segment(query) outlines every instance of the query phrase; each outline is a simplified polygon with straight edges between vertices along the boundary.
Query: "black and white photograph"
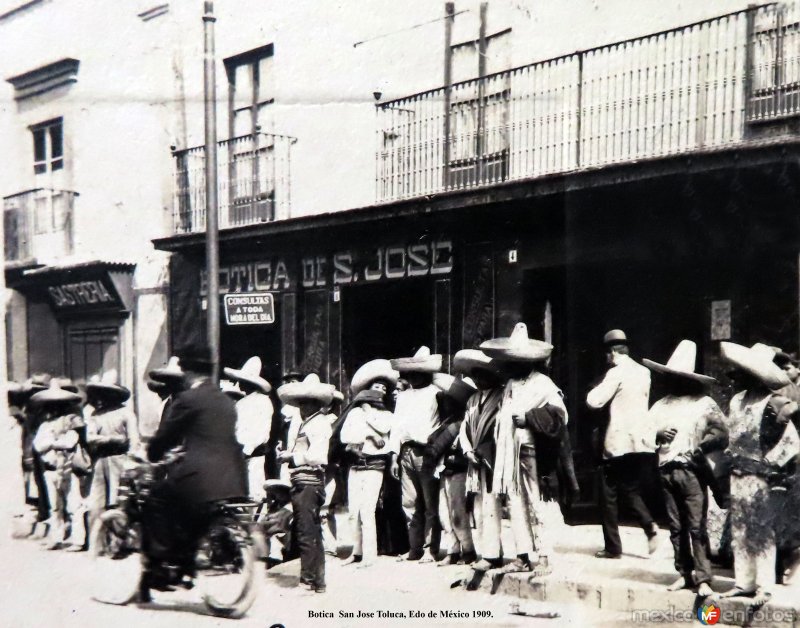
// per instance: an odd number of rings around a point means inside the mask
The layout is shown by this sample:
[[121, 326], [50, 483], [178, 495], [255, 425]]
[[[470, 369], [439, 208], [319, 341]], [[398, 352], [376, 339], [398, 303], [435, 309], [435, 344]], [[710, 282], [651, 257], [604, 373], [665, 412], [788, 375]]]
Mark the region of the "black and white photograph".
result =
[[6, 399], [0, 432], [0, 624], [17, 628], [426, 627], [800, 626], [800, 0], [404, 0], [0, 0], [0, 186], [4, 272], [0, 281], [0, 395]]

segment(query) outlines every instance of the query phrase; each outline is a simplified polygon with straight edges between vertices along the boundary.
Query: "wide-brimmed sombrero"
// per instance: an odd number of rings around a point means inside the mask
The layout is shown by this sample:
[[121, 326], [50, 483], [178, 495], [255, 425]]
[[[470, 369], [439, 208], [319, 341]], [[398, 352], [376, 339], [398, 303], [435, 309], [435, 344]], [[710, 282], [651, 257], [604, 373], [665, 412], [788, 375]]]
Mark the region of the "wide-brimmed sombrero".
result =
[[23, 390], [26, 395], [30, 396], [40, 391], [47, 390], [52, 378], [49, 374], [39, 373], [33, 375], [23, 383]]
[[31, 396], [30, 401], [32, 404], [39, 405], [58, 403], [74, 403], [81, 402], [82, 398], [78, 393], [67, 390], [61, 387], [58, 380], [52, 379], [48, 388], [35, 393]]
[[517, 323], [510, 336], [497, 338], [485, 341], [480, 345], [480, 349], [488, 356], [502, 361], [527, 362], [543, 361], [550, 357], [554, 347], [546, 342], [529, 338], [526, 323]]
[[470, 375], [474, 370], [479, 369], [495, 373], [500, 373], [500, 368], [496, 361], [480, 350], [472, 349], [464, 349], [459, 351], [454, 355], [453, 362], [453, 369], [457, 372], [466, 375]]
[[158, 394], [163, 392], [167, 390], [168, 385], [164, 382], [151, 379], [147, 379], [146, 382], [147, 387], [150, 391]]
[[119, 377], [116, 369], [111, 369], [99, 375], [95, 375], [87, 382], [86, 387], [87, 394], [93, 394], [100, 395], [106, 398], [122, 402], [126, 401], [130, 396], [130, 390], [119, 384]]
[[408, 372], [413, 372], [434, 373], [441, 370], [442, 362], [442, 354], [431, 354], [429, 347], [423, 345], [417, 351], [414, 356], [394, 359], [390, 360], [391, 367], [401, 373]]
[[278, 396], [283, 404], [297, 405], [301, 400], [313, 400], [318, 401], [321, 405], [326, 406], [330, 404], [334, 397], [335, 387], [330, 384], [322, 383], [317, 374], [313, 373], [307, 376], [302, 382], [290, 382], [279, 387], [277, 391]]
[[472, 380], [468, 378], [463, 379], [444, 373], [436, 373], [433, 377], [433, 384], [438, 388], [446, 395], [450, 397], [460, 404], [465, 405], [470, 396], [476, 392], [477, 388]]
[[287, 481], [279, 479], [269, 479], [264, 482], [263, 487], [266, 492], [279, 491], [283, 490], [287, 491], [291, 490], [291, 483]]
[[171, 356], [165, 366], [151, 370], [149, 373], [149, 377], [154, 381], [170, 383], [184, 378], [185, 374], [180, 365], [180, 359], [176, 356]]
[[673, 352], [666, 364], [658, 363], [648, 359], [643, 360], [644, 365], [654, 371], [667, 374], [684, 377], [705, 384], [715, 383], [717, 380], [713, 377], [701, 374], [695, 372], [696, 364], [697, 346], [695, 342], [688, 340], [682, 340]]
[[385, 380], [391, 387], [395, 386], [400, 376], [399, 372], [393, 368], [389, 360], [383, 359], [375, 359], [364, 364], [358, 368], [353, 376], [351, 384], [351, 388], [354, 394], [357, 394], [363, 390], [367, 389], [371, 384], [377, 380]]
[[246, 383], [256, 387], [265, 394], [269, 394], [272, 389], [271, 384], [261, 376], [262, 362], [258, 356], [251, 356], [244, 364], [241, 369], [236, 369], [225, 367], [224, 372], [231, 380]]
[[239, 388], [238, 384], [230, 380], [222, 379], [224, 380], [220, 380], [220, 390], [234, 400], [238, 400], [244, 397], [245, 393]]
[[739, 369], [750, 374], [762, 382], [772, 390], [777, 390], [791, 383], [787, 373], [774, 363], [775, 350], [759, 342], [749, 348], [732, 342], [720, 342], [720, 349], [722, 357]]

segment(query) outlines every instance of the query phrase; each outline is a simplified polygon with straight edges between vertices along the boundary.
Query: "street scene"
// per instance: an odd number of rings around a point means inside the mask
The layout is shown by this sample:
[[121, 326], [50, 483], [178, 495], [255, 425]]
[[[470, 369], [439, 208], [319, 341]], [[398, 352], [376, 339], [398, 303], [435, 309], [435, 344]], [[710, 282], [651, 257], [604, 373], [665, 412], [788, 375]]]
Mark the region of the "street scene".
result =
[[130, 625], [388, 626], [401, 624], [477, 626], [658, 625], [794, 626], [800, 623], [800, 149], [800, 3], [660, 0], [497, 0], [179, 1], [0, 0], [0, 192], [4, 210], [0, 394], [7, 400], [1, 440], [0, 543], [7, 568], [4, 625]]

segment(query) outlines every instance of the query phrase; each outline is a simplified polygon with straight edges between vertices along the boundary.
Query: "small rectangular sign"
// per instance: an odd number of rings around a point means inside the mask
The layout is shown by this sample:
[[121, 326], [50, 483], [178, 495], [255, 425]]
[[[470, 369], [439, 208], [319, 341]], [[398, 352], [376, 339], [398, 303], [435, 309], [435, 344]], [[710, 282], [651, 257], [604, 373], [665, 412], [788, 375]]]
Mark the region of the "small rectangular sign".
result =
[[272, 293], [248, 292], [250, 293], [232, 293], [224, 295], [225, 320], [228, 325], [272, 324], [275, 320], [274, 298]]
[[711, 340], [728, 340], [731, 336], [731, 300], [721, 300], [719, 301], [712, 301], [711, 306]]

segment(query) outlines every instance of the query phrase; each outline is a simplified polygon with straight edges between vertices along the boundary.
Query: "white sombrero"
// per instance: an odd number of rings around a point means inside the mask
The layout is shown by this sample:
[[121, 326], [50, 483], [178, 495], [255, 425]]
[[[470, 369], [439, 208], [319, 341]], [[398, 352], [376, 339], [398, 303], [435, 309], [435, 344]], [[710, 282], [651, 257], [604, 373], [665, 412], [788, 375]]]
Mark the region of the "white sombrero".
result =
[[165, 366], [151, 370], [149, 373], [150, 378], [156, 381], [163, 382], [169, 382], [178, 379], [182, 379], [185, 374], [179, 364], [179, 358], [176, 356], [171, 356]]
[[440, 370], [442, 365], [442, 354], [431, 354], [429, 347], [425, 346], [421, 346], [414, 356], [394, 359], [390, 361], [391, 367], [401, 373], [406, 372], [413, 372], [434, 373]]
[[550, 357], [554, 347], [546, 342], [529, 338], [526, 323], [518, 323], [509, 337], [504, 337], [487, 340], [480, 345], [480, 349], [488, 356], [502, 361], [529, 362], [543, 361]]
[[500, 373], [500, 368], [496, 361], [491, 358], [482, 351], [474, 349], [464, 349], [459, 351], [454, 355], [453, 362], [453, 369], [458, 372], [468, 375], [472, 373], [474, 369], [480, 369], [495, 373]]
[[358, 368], [353, 376], [351, 384], [351, 388], [354, 394], [357, 394], [363, 390], [367, 389], [371, 384], [377, 380], [386, 380], [391, 386], [395, 386], [400, 376], [398, 371], [392, 368], [390, 361], [385, 359], [375, 359], [364, 364]]
[[461, 379], [445, 373], [435, 373], [433, 376], [433, 384], [444, 393], [462, 404], [466, 404], [467, 400], [477, 391], [477, 388], [472, 380], [468, 378]]
[[278, 388], [277, 393], [280, 400], [285, 404], [294, 405], [298, 405], [298, 401], [306, 399], [311, 399], [319, 402], [324, 406], [330, 405], [334, 397], [335, 388], [332, 384], [321, 383], [317, 374], [313, 373], [307, 376], [303, 381], [284, 384]]
[[791, 383], [786, 373], [773, 362], [775, 350], [761, 343], [757, 343], [749, 348], [732, 342], [720, 342], [720, 349], [722, 357], [738, 368], [752, 375], [761, 381], [772, 390], [777, 390]]
[[710, 376], [700, 374], [695, 372], [696, 364], [697, 346], [695, 342], [688, 340], [682, 340], [678, 345], [669, 359], [666, 364], [661, 364], [648, 359], [642, 361], [644, 365], [652, 370], [662, 373], [684, 377], [706, 384], [714, 383], [718, 380]]
[[57, 378], [53, 378], [48, 388], [35, 393], [30, 398], [31, 403], [39, 405], [50, 403], [74, 403], [82, 401], [82, 397], [78, 393], [72, 392], [61, 387]]
[[272, 389], [271, 384], [265, 379], [261, 377], [262, 364], [261, 359], [257, 356], [253, 356], [247, 360], [241, 369], [236, 369], [225, 367], [224, 372], [228, 377], [235, 381], [248, 383], [259, 388], [264, 394], [268, 394]]
[[122, 402], [126, 401], [130, 396], [130, 390], [119, 384], [119, 378], [117, 369], [110, 369], [99, 375], [94, 375], [86, 385], [86, 389], [87, 393], [93, 393], [110, 397]]

